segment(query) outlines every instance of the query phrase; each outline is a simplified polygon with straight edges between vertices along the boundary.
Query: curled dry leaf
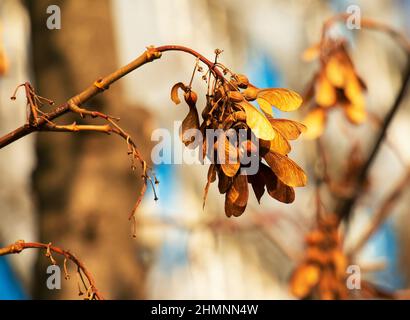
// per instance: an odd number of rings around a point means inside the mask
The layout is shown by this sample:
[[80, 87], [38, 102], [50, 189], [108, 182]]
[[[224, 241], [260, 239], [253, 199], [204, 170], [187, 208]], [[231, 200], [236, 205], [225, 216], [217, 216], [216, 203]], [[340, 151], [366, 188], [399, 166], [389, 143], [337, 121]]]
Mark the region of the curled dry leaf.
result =
[[176, 104], [180, 104], [181, 101], [180, 100], [178, 94], [178, 90], [180, 89], [184, 91], [185, 92], [187, 92], [187, 88], [182, 82], [178, 82], [172, 87], [171, 92], [171, 100]]

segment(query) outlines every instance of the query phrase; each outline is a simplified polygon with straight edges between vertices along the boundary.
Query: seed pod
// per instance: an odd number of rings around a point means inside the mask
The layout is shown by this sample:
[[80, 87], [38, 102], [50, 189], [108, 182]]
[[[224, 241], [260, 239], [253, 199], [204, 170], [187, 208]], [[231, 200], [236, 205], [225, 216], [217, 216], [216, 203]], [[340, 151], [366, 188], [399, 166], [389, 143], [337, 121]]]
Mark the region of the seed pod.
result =
[[243, 93], [244, 96], [246, 100], [251, 101], [255, 100], [259, 91], [259, 89], [253, 86], [248, 86], [248, 87]]
[[228, 93], [228, 97], [231, 102], [240, 102], [244, 100], [244, 98], [240, 92], [236, 91], [229, 91]]
[[237, 74], [236, 76], [237, 84], [239, 88], [245, 89], [247, 88], [249, 84], [249, 80], [248, 79], [245, 75], [241, 74]]

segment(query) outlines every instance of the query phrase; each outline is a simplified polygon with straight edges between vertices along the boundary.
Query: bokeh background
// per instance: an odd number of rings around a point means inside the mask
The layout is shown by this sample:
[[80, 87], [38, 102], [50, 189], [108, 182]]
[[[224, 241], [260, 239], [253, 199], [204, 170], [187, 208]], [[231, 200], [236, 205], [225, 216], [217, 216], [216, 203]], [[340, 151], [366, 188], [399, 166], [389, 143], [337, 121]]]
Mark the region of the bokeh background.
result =
[[[288, 279], [297, 258], [303, 251], [304, 235], [314, 223], [314, 189], [312, 185], [297, 190], [295, 202], [289, 206], [264, 197], [260, 205], [252, 198], [244, 215], [238, 219], [226, 219], [223, 210], [223, 198], [212, 184], [206, 207], [202, 210], [202, 194], [206, 179], [207, 168], [196, 165], [161, 165], [154, 168], [160, 180], [158, 202], [149, 191], [139, 210], [137, 237], [133, 238], [130, 224], [127, 217], [141, 186], [131, 172], [125, 146], [118, 138], [92, 134], [41, 133], [28, 136], [0, 150], [0, 245], [4, 246], [17, 240], [49, 242], [72, 251], [83, 260], [94, 275], [100, 290], [110, 299], [292, 299], [288, 289]], [[344, 11], [351, 4], [359, 5], [363, 15], [388, 23], [408, 35], [410, 31], [410, 0], [355, 1], [335, 0], [272, 0], [244, 1], [222, 0], [83, 0], [0, 0], [0, 48], [7, 62], [6, 72], [0, 77], [0, 136], [25, 123], [25, 99], [21, 93], [15, 103], [9, 99], [16, 85], [30, 80], [39, 94], [60, 103], [82, 90], [99, 77], [109, 73], [136, 57], [149, 45], [179, 44], [188, 46], [213, 59], [215, 48], [225, 50], [219, 59], [234, 71], [247, 74], [251, 82], [259, 87], [287, 87], [302, 93], [318, 64], [302, 62], [301, 54], [306, 47], [318, 41], [322, 23], [334, 13]], [[91, 101], [86, 106], [122, 117], [121, 123], [134, 137], [146, 159], [150, 159], [152, 131], [157, 128], [173, 128], [173, 120], [183, 120], [186, 109], [177, 107], [170, 101], [169, 94], [173, 83], [189, 80], [195, 61], [191, 56], [179, 53], [165, 53], [161, 59], [134, 72]], [[350, 32], [341, 27], [340, 32], [351, 41], [351, 52], [359, 73], [368, 85], [367, 107], [382, 117], [395, 98], [406, 57], [393, 41], [385, 35], [369, 31]], [[366, 274], [372, 281], [392, 290], [408, 288], [410, 281], [408, 192], [385, 223], [361, 252], [360, 259], [364, 264], [384, 264], [383, 270]], [[410, 132], [408, 103], [404, 103], [388, 134], [401, 153], [401, 162], [387, 146], [382, 148], [372, 172], [371, 189], [357, 207], [348, 233], [346, 245], [354, 242], [371, 219], [372, 214], [403, 172], [403, 160], [410, 164]], [[61, 290], [49, 291], [45, 285], [47, 260], [43, 252], [26, 251], [18, 256], [0, 257], [0, 299], [77, 299], [76, 279], [63, 281]], [[334, 112], [324, 136], [332, 158], [330, 171], [337, 176], [346, 164], [347, 153], [354, 142], [360, 143], [365, 153], [376, 132], [374, 126], [367, 124], [354, 128], [346, 122], [341, 113]], [[300, 139], [293, 146], [292, 156], [312, 177], [316, 154], [313, 142]], [[48, 5], [58, 5], [61, 9], [61, 30], [49, 30], [46, 26]], [[286, 114], [286, 118], [301, 119], [306, 111], [303, 107], [298, 112]], [[199, 92], [205, 93], [205, 85], [197, 77], [193, 87]], [[65, 117], [64, 123], [71, 123], [74, 118]]]

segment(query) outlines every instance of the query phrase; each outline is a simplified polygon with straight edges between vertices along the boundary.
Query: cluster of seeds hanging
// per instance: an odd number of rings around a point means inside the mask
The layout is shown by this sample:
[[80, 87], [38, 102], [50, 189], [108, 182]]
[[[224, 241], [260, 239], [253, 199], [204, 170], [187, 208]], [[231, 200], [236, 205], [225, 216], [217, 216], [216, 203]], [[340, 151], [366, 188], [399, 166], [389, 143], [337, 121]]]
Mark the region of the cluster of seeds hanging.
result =
[[[181, 103], [178, 97], [178, 90], [183, 90], [185, 101], [189, 107], [189, 111], [182, 123], [180, 135], [185, 146], [189, 148], [199, 148], [202, 159], [208, 158], [211, 162], [209, 169], [204, 195], [204, 204], [211, 183], [218, 179], [218, 188], [220, 193], [225, 195], [225, 212], [227, 216], [240, 216], [245, 210], [248, 201], [249, 193], [248, 184], [251, 184], [256, 197], [259, 202], [266, 189], [270, 196], [284, 203], [290, 203], [294, 201], [295, 195], [293, 188], [306, 185], [307, 178], [303, 170], [287, 156], [291, 149], [289, 140], [297, 139], [306, 128], [300, 123], [291, 120], [274, 118], [272, 106], [282, 111], [293, 111], [301, 105], [303, 99], [295, 92], [287, 89], [279, 88], [260, 89], [249, 83], [248, 78], [244, 75], [230, 73], [230, 78], [216, 76], [212, 84], [208, 80], [208, 93], [206, 97], [206, 104], [202, 111], [202, 122], [200, 121], [197, 106], [197, 94], [192, 90], [191, 85], [180, 83], [175, 84], [171, 91], [171, 99], [177, 104]], [[245, 156], [256, 159], [257, 167], [256, 173], [250, 174], [244, 161]], [[231, 135], [240, 135], [239, 131], [245, 132], [246, 139], [231, 139]], [[219, 132], [217, 137], [209, 138], [208, 133], [210, 131]], [[260, 109], [250, 102], [257, 101]], [[211, 76], [213, 70], [207, 70]], [[196, 136], [188, 133], [197, 132]], [[225, 75], [230, 71], [224, 70]]]

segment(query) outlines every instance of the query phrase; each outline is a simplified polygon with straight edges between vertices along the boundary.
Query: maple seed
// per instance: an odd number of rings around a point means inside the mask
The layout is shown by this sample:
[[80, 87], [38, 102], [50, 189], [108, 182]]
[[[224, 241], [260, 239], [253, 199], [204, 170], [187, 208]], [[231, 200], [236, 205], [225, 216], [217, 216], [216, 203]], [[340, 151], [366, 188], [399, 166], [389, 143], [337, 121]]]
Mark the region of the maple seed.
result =
[[[287, 203], [293, 202], [295, 198], [294, 187], [304, 186], [307, 181], [304, 171], [287, 156], [291, 149], [288, 140], [294, 140], [305, 130], [304, 126], [294, 121], [283, 119], [275, 119], [271, 116], [273, 107], [283, 111], [292, 111], [298, 108], [303, 100], [296, 92], [282, 88], [272, 88], [260, 89], [250, 84], [248, 79], [245, 75], [232, 73], [229, 69], [218, 63], [217, 67], [225, 74], [229, 72], [232, 76], [228, 81], [223, 75], [212, 80], [213, 86], [208, 88], [206, 99], [206, 104], [201, 113], [203, 121], [200, 122], [197, 106], [197, 95], [192, 89], [181, 82], [175, 84], [171, 90], [171, 99], [174, 103], [179, 104], [178, 90], [182, 90], [189, 110], [181, 125], [180, 137], [185, 146], [191, 149], [197, 148], [202, 149], [202, 164], [207, 157], [211, 162], [203, 197], [204, 205], [211, 184], [218, 178], [218, 189], [221, 194], [225, 194], [225, 213], [227, 217], [237, 217], [243, 214], [247, 206], [250, 183], [259, 202], [266, 189], [269, 195], [280, 202]], [[258, 163], [258, 172], [253, 175], [247, 175], [245, 171], [248, 166], [240, 162], [250, 156], [256, 156]], [[208, 141], [205, 133], [209, 130], [222, 130], [216, 141]], [[245, 141], [231, 141], [231, 137], [240, 134], [240, 130], [245, 130], [247, 137]], [[261, 110], [247, 101], [257, 100]], [[192, 131], [197, 132], [202, 137], [192, 136], [188, 135]], [[222, 51], [216, 50], [217, 56]], [[260, 143], [255, 143], [255, 138]], [[268, 165], [261, 162], [266, 161]]]
[[345, 40], [335, 39], [326, 39], [320, 47], [321, 53], [321, 67], [309, 84], [305, 100], [312, 102], [309, 112], [304, 121], [308, 129], [306, 138], [315, 139], [322, 135], [325, 127], [328, 111], [340, 106], [343, 110], [347, 119], [353, 124], [357, 125], [363, 123], [366, 119], [367, 114], [365, 108], [364, 90], [366, 92], [366, 86], [360, 77], [358, 76], [352, 61], [348, 54], [345, 44]]
[[236, 91], [229, 91], [228, 93], [228, 97], [230, 101], [235, 102], [240, 102], [244, 100], [244, 98], [242, 94], [240, 92]]
[[255, 87], [251, 85], [249, 85], [245, 91], [243, 93], [246, 100], [251, 101], [253, 101], [257, 98], [258, 90], [259, 92], [258, 88]]
[[237, 74], [236, 77], [237, 84], [239, 88], [245, 89], [247, 88], [249, 84], [249, 80], [248, 79], [245, 75], [239, 74]]

